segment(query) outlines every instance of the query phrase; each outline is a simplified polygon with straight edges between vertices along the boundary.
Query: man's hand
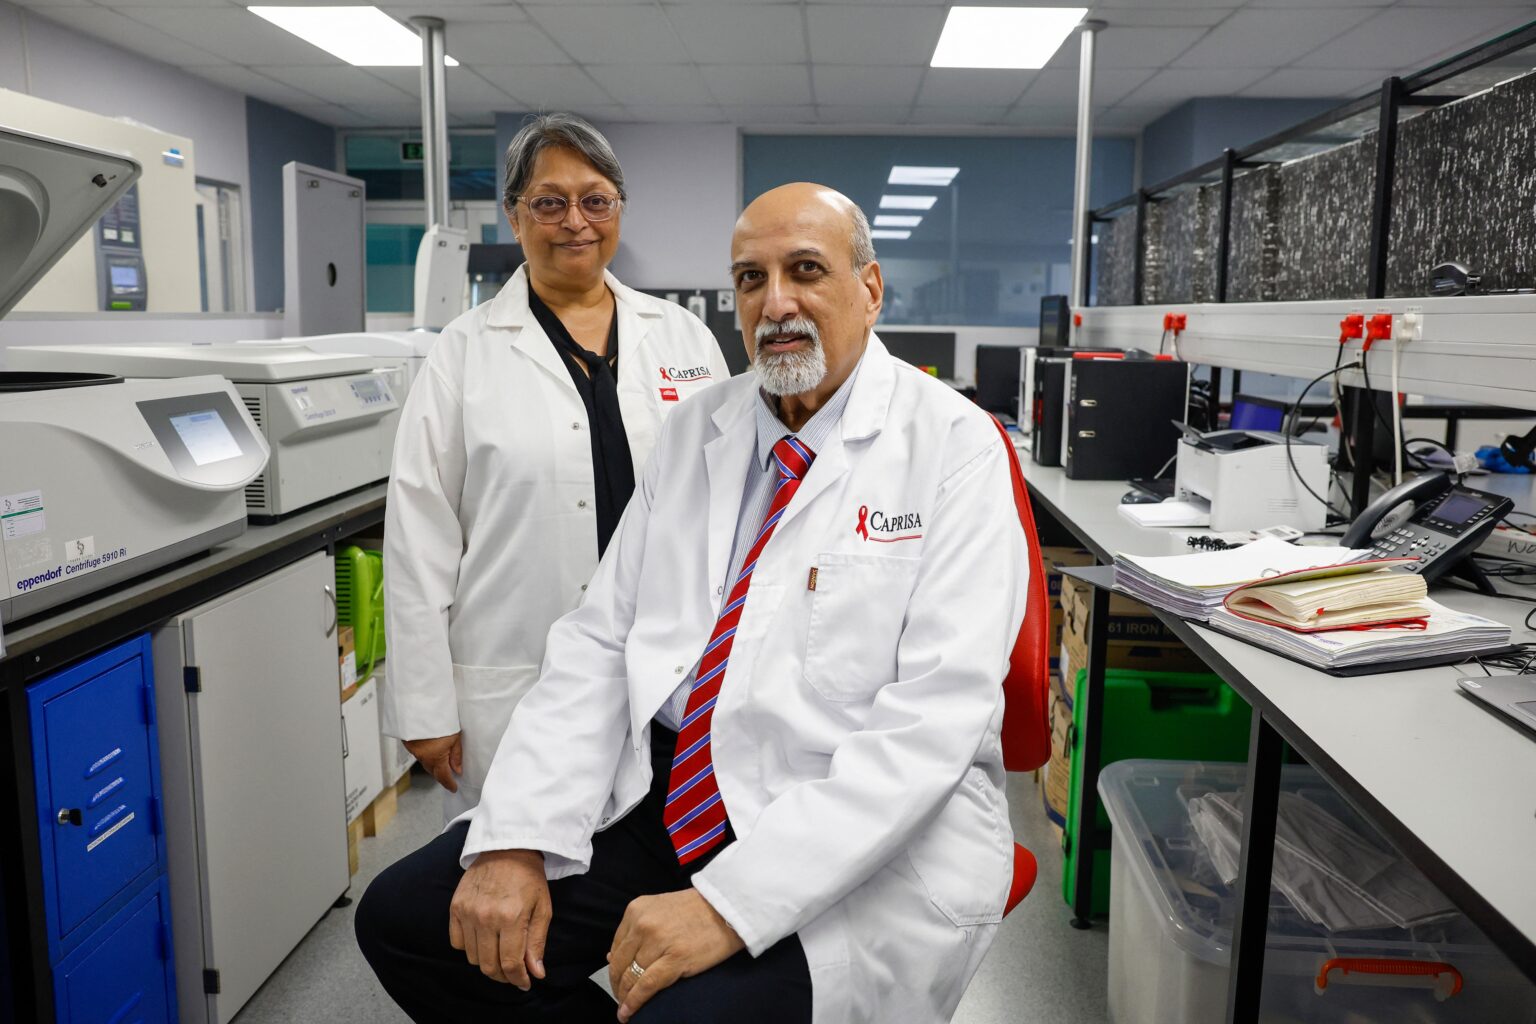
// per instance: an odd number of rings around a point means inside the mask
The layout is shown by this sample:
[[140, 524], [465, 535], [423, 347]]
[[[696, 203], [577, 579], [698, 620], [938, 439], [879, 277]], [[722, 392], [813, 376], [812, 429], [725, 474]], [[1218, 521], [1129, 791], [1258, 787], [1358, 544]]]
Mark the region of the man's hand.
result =
[[423, 765], [442, 787], [451, 792], [457, 793], [458, 786], [455, 776], [463, 774], [461, 732], [442, 737], [403, 741], [408, 753]]
[[529, 850], [504, 850], [481, 853], [462, 878], [452, 900], [450, 910], [450, 942], [453, 947], [464, 951], [469, 962], [479, 967], [484, 975], [528, 992], [532, 979], [546, 977], [542, 960], [551, 914], [551, 904], [541, 852]]
[[[696, 889], [638, 898], [628, 905], [608, 955], [611, 989], [621, 1003], [617, 1020], [627, 1022], [652, 996], [684, 977], [695, 976], [724, 961], [746, 946], [739, 936]], [[638, 977], [631, 971], [631, 963], [637, 963], [645, 972]]]

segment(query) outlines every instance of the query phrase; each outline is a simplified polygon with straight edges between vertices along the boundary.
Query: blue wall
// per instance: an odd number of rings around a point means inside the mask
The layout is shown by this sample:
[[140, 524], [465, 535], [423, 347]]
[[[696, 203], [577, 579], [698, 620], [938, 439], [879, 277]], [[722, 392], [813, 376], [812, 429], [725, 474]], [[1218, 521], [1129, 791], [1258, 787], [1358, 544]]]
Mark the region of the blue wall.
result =
[[1150, 186], [1175, 176], [1197, 165], [1219, 157], [1225, 148], [1243, 146], [1290, 127], [1340, 104], [1346, 99], [1249, 99], [1212, 97], [1189, 100], [1150, 124], [1143, 130], [1142, 183]]
[[251, 244], [255, 311], [277, 311], [284, 306], [283, 225], [282, 167], [291, 160], [329, 170], [335, 170], [335, 132], [331, 127], [248, 96], [246, 105], [250, 182]]

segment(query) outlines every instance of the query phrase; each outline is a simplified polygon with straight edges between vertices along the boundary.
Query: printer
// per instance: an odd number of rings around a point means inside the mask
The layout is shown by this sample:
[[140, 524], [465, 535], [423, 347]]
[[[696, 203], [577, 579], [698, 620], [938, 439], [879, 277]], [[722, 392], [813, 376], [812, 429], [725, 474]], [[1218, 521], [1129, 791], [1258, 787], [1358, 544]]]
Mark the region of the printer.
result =
[[[205, 375], [169, 380], [126, 381], [108, 372], [28, 373], [0, 372], [0, 606], [0, 623], [23, 618], [189, 556], [240, 535], [247, 526], [244, 489], [261, 474], [268, 460], [268, 447], [236, 390], [223, 378]], [[125, 157], [0, 127], [0, 316], [4, 315], [137, 179], [140, 165]]]
[[1324, 528], [1328, 510], [1316, 495], [1326, 496], [1330, 485], [1328, 450], [1323, 444], [1292, 437], [1288, 450], [1284, 434], [1255, 430], [1227, 430], [1204, 433], [1186, 427], [1178, 443], [1175, 474], [1175, 500], [1188, 501], [1194, 497], [1210, 503], [1210, 527], [1216, 531], [1238, 531], [1284, 525], [1308, 532]]
[[388, 371], [379, 370], [374, 356], [318, 353], [303, 344], [253, 345], [238, 342], [206, 345], [164, 344], [14, 346], [7, 351], [8, 364], [16, 369], [74, 372], [91, 370], [135, 378], [162, 378], [214, 374], [233, 381], [242, 403], [272, 452], [269, 467], [246, 488], [246, 506], [251, 516], [278, 517], [388, 477], [400, 404]]

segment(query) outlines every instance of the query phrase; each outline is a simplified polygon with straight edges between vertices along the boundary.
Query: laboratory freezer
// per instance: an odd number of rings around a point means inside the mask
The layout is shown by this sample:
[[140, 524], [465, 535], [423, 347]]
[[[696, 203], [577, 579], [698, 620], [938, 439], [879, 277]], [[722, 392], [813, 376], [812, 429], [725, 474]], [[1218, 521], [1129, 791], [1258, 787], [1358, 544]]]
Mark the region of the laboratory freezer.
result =
[[333, 558], [318, 553], [173, 619], [154, 636], [154, 651], [179, 1002], [182, 1024], [226, 1024], [349, 886], [339, 691], [337, 679]]

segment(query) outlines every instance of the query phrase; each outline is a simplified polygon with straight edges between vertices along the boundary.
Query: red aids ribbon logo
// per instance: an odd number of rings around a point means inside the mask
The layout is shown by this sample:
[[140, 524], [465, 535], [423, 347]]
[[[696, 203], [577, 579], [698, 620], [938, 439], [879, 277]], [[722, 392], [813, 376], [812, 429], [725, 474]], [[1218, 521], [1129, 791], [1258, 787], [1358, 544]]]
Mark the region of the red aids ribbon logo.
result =
[[866, 541], [870, 540], [867, 525], [868, 511], [868, 506], [864, 505], [860, 507], [858, 515], [859, 520], [855, 531]]
[[672, 381], [666, 368], [664, 367], [659, 367], [659, 372], [662, 380], [668, 382]]
[[920, 539], [923, 524], [919, 513], [890, 513], [877, 510], [872, 513], [867, 505], [861, 505], [858, 514], [858, 522], [854, 530], [865, 542], [890, 543]]

